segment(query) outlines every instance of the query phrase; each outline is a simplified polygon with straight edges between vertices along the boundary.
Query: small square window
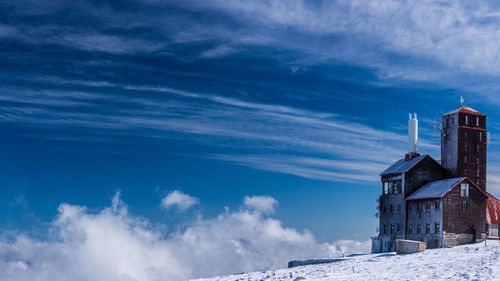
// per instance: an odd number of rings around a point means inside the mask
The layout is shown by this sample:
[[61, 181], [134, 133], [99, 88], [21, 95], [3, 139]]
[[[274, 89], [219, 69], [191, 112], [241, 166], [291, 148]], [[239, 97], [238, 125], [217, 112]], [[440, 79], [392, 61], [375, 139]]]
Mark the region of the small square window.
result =
[[463, 211], [467, 211], [468, 209], [468, 202], [467, 201], [463, 201], [462, 204], [462, 209]]
[[439, 233], [440, 231], [440, 224], [436, 222], [435, 225], [435, 233]]
[[469, 116], [466, 115], [465, 118], [465, 124], [469, 124]]
[[429, 234], [430, 232], [430, 225], [428, 222], [426, 225], [426, 234]]
[[413, 226], [411, 223], [409, 226], [408, 233], [411, 234], [412, 234], [413, 230]]
[[468, 169], [464, 169], [464, 175], [467, 176], [468, 174]]
[[421, 232], [421, 224], [417, 224], [417, 234], [420, 234]]
[[464, 151], [468, 151], [468, 146], [466, 143], [464, 146]]
[[464, 163], [467, 163], [468, 161], [468, 160], [467, 156], [464, 156]]
[[436, 201], [435, 204], [435, 209], [440, 209], [440, 201]]
[[480, 121], [479, 117], [476, 117], [476, 126], [479, 126], [480, 125]]
[[392, 223], [390, 226], [390, 234], [393, 234], [394, 232], [394, 226]]

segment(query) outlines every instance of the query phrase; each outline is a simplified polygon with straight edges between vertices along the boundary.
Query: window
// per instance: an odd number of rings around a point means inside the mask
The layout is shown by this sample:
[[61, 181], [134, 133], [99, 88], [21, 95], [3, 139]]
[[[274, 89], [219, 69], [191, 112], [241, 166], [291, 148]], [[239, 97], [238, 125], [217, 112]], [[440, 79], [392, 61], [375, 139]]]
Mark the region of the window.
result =
[[413, 226], [411, 223], [409, 226], [408, 233], [411, 234], [412, 234], [413, 230]]
[[454, 122], [454, 118], [452, 117], [451, 120], [453, 122], [451, 122], [453, 126]]
[[476, 126], [479, 126], [480, 122], [479, 117], [476, 117]]
[[435, 224], [435, 233], [439, 233], [440, 231], [440, 225], [437, 221]]
[[462, 203], [462, 210], [465, 211], [468, 209], [468, 202], [464, 201]]
[[464, 146], [464, 151], [467, 151], [468, 150], [468, 146], [466, 143]]
[[482, 142], [482, 132], [479, 132], [478, 135], [479, 142]]
[[467, 163], [468, 161], [468, 159], [466, 155], [464, 158], [464, 163]]
[[401, 228], [401, 224], [397, 224], [397, 233], [400, 233]]
[[395, 180], [397, 181], [387, 181], [383, 182], [383, 194], [386, 195], [393, 194], [397, 194], [401, 193], [401, 181], [399, 180]]
[[431, 203], [432, 202], [428, 201], [426, 203], [426, 208], [428, 211], [431, 207]]
[[440, 201], [436, 201], [435, 204], [435, 209], [439, 209], [440, 207]]
[[387, 225], [385, 224], [382, 226], [384, 227], [383, 232], [385, 234], [387, 234]]
[[468, 197], [469, 195], [469, 184], [467, 183], [461, 183], [460, 188], [460, 196], [463, 197]]
[[393, 205], [391, 204], [389, 208], [389, 209], [392, 214], [393, 210]]
[[390, 226], [390, 234], [393, 234], [394, 232], [394, 226], [392, 223]]
[[428, 222], [426, 225], [426, 234], [429, 234], [430, 232], [430, 225]]
[[417, 224], [417, 234], [420, 234], [421, 232], [421, 224]]
[[386, 205], [382, 206], [382, 212], [385, 213], [386, 211], [386, 206], [384, 206]]
[[476, 148], [476, 152], [480, 152], [480, 145], [477, 145]]
[[480, 175], [480, 171], [478, 168], [476, 171], [476, 176], [479, 177]]
[[400, 212], [401, 208], [400, 204], [398, 204], [397, 207], [397, 212]]
[[476, 159], [476, 164], [480, 164], [480, 159], [478, 156]]
[[466, 115], [465, 118], [465, 124], [467, 124], [468, 126], [469, 122], [469, 116]]
[[468, 169], [464, 169], [464, 175], [467, 176], [468, 174]]

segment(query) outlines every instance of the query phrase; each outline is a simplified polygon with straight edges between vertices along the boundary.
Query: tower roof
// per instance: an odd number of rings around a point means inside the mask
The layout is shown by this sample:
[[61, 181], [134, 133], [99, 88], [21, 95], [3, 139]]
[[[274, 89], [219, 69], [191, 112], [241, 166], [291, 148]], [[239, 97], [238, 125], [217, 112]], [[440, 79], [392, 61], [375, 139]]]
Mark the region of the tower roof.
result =
[[443, 115], [443, 116], [458, 113], [465, 113], [480, 116], [487, 116], [470, 107], [465, 105], [463, 105], [458, 108], [454, 110]]

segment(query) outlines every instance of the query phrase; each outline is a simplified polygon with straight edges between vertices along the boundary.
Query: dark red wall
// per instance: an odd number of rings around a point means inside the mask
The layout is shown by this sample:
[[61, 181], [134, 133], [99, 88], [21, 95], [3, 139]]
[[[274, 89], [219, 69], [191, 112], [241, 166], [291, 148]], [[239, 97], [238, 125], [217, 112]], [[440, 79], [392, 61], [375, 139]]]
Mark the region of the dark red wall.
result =
[[[486, 233], [485, 225], [486, 217], [486, 197], [478, 190], [470, 184], [469, 197], [460, 197], [460, 186], [455, 187], [455, 188], [443, 197], [443, 230], [447, 233], [454, 233], [458, 234], [467, 233], [474, 234], [475, 229], [476, 240], [481, 238], [481, 233]], [[462, 210], [462, 202], [464, 201], [468, 202], [468, 209], [465, 211]]]

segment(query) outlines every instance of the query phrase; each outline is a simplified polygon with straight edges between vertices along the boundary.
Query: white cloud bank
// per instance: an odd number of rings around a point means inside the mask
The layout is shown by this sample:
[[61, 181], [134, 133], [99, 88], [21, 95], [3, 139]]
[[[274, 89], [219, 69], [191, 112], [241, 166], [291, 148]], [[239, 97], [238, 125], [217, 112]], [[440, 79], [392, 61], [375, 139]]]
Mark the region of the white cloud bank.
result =
[[91, 280], [95, 281], [134, 280], [184, 280], [191, 278], [285, 267], [288, 260], [316, 257], [330, 257], [369, 251], [370, 242], [340, 241], [332, 244], [318, 243], [312, 234], [306, 230], [302, 232], [292, 229], [283, 227], [282, 222], [265, 216], [262, 212], [256, 209], [252, 211], [244, 208], [236, 212], [226, 212], [213, 219], [199, 219], [193, 222], [183, 231], [165, 235], [163, 226], [154, 226], [145, 219], [131, 216], [117, 194], [114, 199], [112, 206], [97, 213], [89, 211], [86, 207], [63, 204], [58, 208], [59, 214], [51, 225], [51, 237], [46, 241], [35, 240], [24, 235], [18, 235], [13, 241], [2, 238], [0, 245], [0, 280], [14, 281], [21, 280], [69, 280], [76, 281]]
[[180, 212], [185, 211], [190, 208], [199, 203], [199, 200], [196, 198], [177, 190], [174, 190], [161, 200], [161, 206], [167, 209], [176, 206]]

